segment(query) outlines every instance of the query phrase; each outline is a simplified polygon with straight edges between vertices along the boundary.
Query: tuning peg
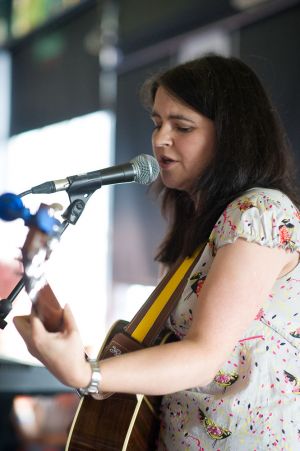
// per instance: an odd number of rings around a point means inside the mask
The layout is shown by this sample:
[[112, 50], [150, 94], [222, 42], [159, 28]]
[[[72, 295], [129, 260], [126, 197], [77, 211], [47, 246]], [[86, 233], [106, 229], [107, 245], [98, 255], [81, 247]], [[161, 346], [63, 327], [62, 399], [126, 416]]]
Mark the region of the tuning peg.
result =
[[20, 197], [12, 193], [5, 193], [0, 196], [0, 218], [6, 221], [12, 221], [19, 218], [23, 219], [26, 223], [31, 215], [29, 209], [25, 207]]
[[24, 220], [25, 225], [29, 227], [36, 227], [41, 231], [49, 235], [57, 235], [59, 232], [61, 224], [54, 216], [55, 212], [62, 209], [61, 205], [57, 203], [51, 205], [41, 204], [36, 214], [31, 214], [28, 208], [25, 207], [20, 197], [12, 193], [5, 193], [0, 196], [0, 219], [7, 221], [12, 221], [19, 218]]

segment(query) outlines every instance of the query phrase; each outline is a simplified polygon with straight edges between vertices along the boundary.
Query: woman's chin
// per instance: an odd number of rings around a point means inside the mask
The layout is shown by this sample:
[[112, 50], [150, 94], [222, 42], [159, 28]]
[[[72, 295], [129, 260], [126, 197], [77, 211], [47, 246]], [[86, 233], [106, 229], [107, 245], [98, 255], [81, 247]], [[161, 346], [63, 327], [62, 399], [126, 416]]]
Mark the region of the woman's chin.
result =
[[186, 184], [182, 183], [180, 183], [177, 181], [166, 178], [161, 177], [163, 183], [166, 188], [172, 189], [180, 191], [184, 191], [189, 192], [189, 188]]

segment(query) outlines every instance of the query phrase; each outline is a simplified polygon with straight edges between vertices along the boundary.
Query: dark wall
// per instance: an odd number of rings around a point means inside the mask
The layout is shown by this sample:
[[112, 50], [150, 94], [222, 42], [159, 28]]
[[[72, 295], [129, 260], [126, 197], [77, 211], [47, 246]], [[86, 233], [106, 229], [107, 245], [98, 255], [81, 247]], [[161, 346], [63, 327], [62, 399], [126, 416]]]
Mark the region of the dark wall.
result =
[[25, 39], [15, 43], [11, 48], [12, 56], [12, 76], [11, 135], [40, 127], [95, 111], [100, 108], [98, 87], [99, 73], [98, 54], [90, 52], [87, 44], [89, 35], [98, 25], [100, 19], [98, 9], [92, 4], [76, 13], [57, 22], [53, 22]]
[[299, 50], [300, 38], [300, 7], [298, 6], [276, 15], [268, 19], [241, 29], [239, 38], [240, 42], [240, 57], [256, 71], [262, 80], [279, 112], [296, 155], [297, 162], [300, 168], [300, 128], [299, 124], [300, 112], [300, 54]]
[[[119, 44], [124, 56], [145, 47], [162, 41], [192, 30], [231, 16], [239, 13], [238, 9], [233, 6], [230, 0], [158, 0], [151, 0], [151, 2], [146, 3], [140, 0], [120, 0], [120, 26], [119, 33], [120, 39]], [[274, 0], [267, 0], [269, 3]]]

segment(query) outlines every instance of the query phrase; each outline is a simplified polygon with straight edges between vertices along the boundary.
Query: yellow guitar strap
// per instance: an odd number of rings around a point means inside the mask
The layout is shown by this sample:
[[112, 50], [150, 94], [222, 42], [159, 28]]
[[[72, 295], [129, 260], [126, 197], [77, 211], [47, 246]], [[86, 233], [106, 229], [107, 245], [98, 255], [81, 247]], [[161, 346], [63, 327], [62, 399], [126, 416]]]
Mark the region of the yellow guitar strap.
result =
[[174, 273], [165, 286], [161, 291], [148, 310], [142, 319], [131, 333], [132, 337], [139, 342], [142, 343], [147, 334], [162, 311], [177, 288], [180, 283], [201, 253], [203, 250], [204, 246], [200, 246], [202, 247], [197, 248], [193, 255], [183, 260], [183, 261]]

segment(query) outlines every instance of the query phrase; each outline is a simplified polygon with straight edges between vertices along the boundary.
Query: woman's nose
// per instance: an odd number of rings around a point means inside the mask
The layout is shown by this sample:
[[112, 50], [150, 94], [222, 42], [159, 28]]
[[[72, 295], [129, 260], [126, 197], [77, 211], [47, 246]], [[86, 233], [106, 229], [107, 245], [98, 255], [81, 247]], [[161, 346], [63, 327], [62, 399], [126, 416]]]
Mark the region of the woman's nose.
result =
[[153, 135], [153, 144], [158, 147], [165, 146], [169, 146], [172, 144], [172, 140], [171, 131], [167, 127], [161, 126], [160, 128], [156, 129], [154, 134]]

